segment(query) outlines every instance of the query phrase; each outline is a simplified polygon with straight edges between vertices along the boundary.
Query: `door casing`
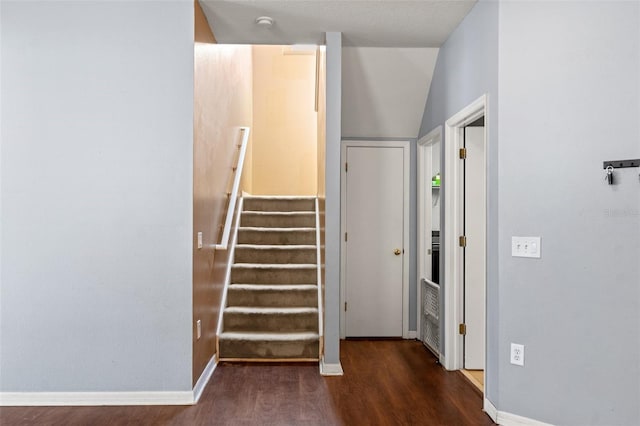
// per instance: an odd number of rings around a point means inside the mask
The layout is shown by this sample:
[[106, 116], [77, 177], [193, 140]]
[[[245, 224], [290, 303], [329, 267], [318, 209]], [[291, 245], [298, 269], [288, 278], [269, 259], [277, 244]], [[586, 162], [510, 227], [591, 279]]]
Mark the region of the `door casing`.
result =
[[373, 148], [392, 147], [399, 147], [403, 149], [404, 169], [403, 185], [405, 189], [403, 196], [404, 209], [403, 228], [403, 246], [404, 254], [402, 258], [403, 265], [402, 300], [402, 337], [406, 339], [410, 338], [409, 331], [409, 261], [411, 254], [409, 241], [410, 235], [409, 223], [410, 217], [410, 146], [410, 140], [373, 141], [353, 140], [343, 140], [341, 146], [341, 223], [340, 282], [340, 336], [343, 340], [346, 336], [346, 319], [344, 307], [346, 296], [346, 248], [344, 238], [346, 223], [346, 174], [345, 167], [346, 151], [348, 147], [369, 147]]
[[417, 143], [417, 204], [418, 208], [417, 223], [418, 236], [417, 239], [417, 297], [416, 304], [417, 326], [417, 335], [419, 339], [421, 335], [422, 292], [421, 278], [433, 280], [431, 275], [433, 258], [432, 255], [428, 255], [428, 251], [432, 246], [432, 201], [433, 197], [432, 190], [431, 178], [433, 174], [432, 159], [431, 153], [433, 145], [439, 143], [442, 149], [442, 126], [438, 126], [426, 135], [419, 139]]
[[[444, 211], [446, 218], [444, 224], [444, 280], [446, 287], [444, 294], [444, 354], [442, 363], [447, 370], [457, 370], [464, 367], [463, 339], [458, 330], [458, 325], [463, 322], [464, 309], [463, 300], [463, 250], [458, 243], [459, 236], [463, 235], [464, 213], [464, 195], [462, 190], [463, 178], [463, 168], [459, 156], [459, 149], [464, 146], [464, 127], [481, 117], [485, 116], [485, 148], [484, 152], [485, 176], [485, 189], [487, 164], [486, 159], [489, 148], [489, 142], [487, 134], [489, 128], [488, 105], [488, 95], [483, 95], [449, 119], [445, 123], [445, 141], [444, 145], [445, 159], [445, 167], [442, 179], [441, 188], [444, 198]], [[488, 374], [486, 358], [487, 343], [487, 334], [485, 329], [485, 378]], [[485, 307], [485, 327], [487, 323], [487, 310]], [[487, 393], [487, 380], [485, 380], [485, 396]], [[485, 290], [485, 306], [486, 307], [486, 294]], [[485, 254], [487, 249], [485, 240]]]

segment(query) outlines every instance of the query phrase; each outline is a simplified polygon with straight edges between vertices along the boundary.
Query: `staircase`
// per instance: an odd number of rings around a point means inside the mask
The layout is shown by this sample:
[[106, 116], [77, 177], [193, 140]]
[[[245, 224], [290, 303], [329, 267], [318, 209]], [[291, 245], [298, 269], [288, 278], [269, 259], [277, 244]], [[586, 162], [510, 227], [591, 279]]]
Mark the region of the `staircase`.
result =
[[222, 321], [222, 330], [218, 338], [219, 360], [269, 361], [280, 360], [299, 360], [317, 361], [320, 353], [317, 264], [316, 227], [316, 203], [314, 197], [265, 197], [251, 196], [244, 198], [240, 224], [229, 286]]

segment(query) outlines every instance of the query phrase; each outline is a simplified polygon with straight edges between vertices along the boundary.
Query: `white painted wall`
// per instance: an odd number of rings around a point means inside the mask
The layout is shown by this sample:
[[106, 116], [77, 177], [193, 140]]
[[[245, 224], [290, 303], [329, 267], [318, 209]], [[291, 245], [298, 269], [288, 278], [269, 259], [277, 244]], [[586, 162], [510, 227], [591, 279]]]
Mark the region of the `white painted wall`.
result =
[[191, 389], [191, 368], [193, 69], [193, 2], [1, 2], [1, 58], [2, 140], [0, 212], [1, 236], [0, 391], [183, 391]]
[[417, 138], [423, 111], [435, 65], [438, 52], [436, 48], [351, 48], [343, 48], [343, 90], [342, 129], [343, 137]]

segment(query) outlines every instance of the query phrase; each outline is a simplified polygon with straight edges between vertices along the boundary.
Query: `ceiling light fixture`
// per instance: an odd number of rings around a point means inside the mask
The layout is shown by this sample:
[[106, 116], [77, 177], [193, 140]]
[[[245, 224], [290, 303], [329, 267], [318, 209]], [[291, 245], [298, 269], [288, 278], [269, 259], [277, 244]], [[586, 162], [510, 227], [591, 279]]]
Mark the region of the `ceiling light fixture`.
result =
[[273, 25], [274, 21], [272, 17], [266, 16], [257, 17], [255, 21], [257, 25], [267, 28], [269, 28]]

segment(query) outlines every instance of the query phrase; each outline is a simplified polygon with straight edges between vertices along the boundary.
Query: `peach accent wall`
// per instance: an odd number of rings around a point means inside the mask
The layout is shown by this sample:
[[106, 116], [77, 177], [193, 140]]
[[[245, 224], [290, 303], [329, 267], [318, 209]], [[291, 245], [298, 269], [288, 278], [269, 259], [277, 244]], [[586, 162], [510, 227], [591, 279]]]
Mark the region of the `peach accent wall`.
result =
[[[194, 150], [193, 251], [193, 384], [197, 381], [208, 362], [215, 353], [215, 342], [218, 317], [224, 285], [224, 277], [228, 256], [228, 251], [216, 251], [208, 247], [218, 242], [220, 231], [224, 224], [226, 212], [226, 194], [236, 156], [236, 146], [240, 140], [239, 126], [252, 126], [252, 58], [250, 46], [227, 46], [195, 42], [194, 63]], [[196, 33], [200, 39], [209, 32], [209, 41], [214, 39], [209, 27], [201, 28], [207, 21], [198, 19], [199, 6], [196, 2]], [[203, 233], [204, 249], [197, 249], [196, 244], [198, 231]], [[202, 321], [202, 338], [196, 339], [196, 320]]]
[[283, 54], [283, 46], [253, 46], [253, 136], [251, 189], [254, 195], [317, 195], [317, 114], [315, 110], [315, 88], [316, 60], [315, 55]]

